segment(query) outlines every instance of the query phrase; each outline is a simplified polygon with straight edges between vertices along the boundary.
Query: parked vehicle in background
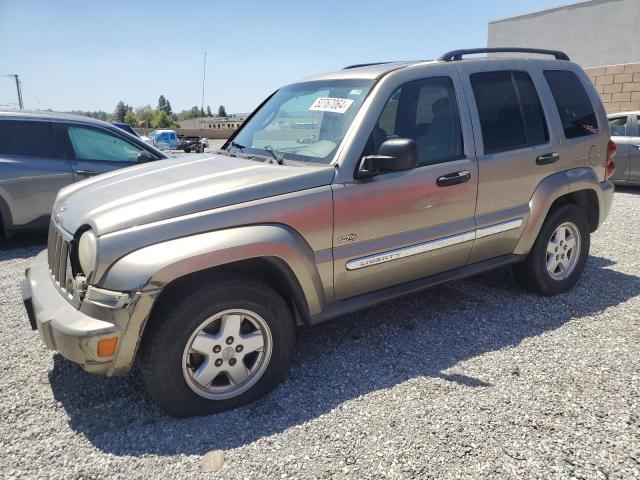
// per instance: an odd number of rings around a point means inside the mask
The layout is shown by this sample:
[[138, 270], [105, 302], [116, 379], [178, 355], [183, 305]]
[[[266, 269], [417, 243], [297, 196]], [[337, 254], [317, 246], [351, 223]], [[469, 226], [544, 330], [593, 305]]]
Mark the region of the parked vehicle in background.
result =
[[59, 189], [70, 184], [98, 174], [140, 163], [168, 157], [161, 152], [137, 138], [106, 122], [85, 117], [47, 112], [0, 111], [0, 228], [2, 233], [8, 234], [17, 230], [47, 229], [52, 206]]
[[150, 144], [161, 150], [174, 150], [178, 148], [179, 142], [177, 133], [173, 130], [165, 129], [155, 130], [148, 134]]
[[[613, 144], [609, 139], [606, 113], [596, 90], [582, 69], [561, 52], [526, 50], [554, 55], [557, 59], [461, 58], [491, 49], [448, 52], [437, 61], [401, 62], [356, 66], [284, 86], [263, 103], [217, 153], [203, 160], [168, 160], [159, 165], [141, 165], [59, 193], [55, 206], [47, 251], [38, 255], [27, 271], [22, 292], [33, 329], [37, 328], [46, 345], [95, 374], [118, 375], [127, 372], [137, 358], [150, 396], [172, 415], [185, 416], [216, 412], [252, 402], [283, 380], [294, 349], [296, 325], [311, 325], [401, 295], [501, 266], [512, 265], [514, 276], [528, 290], [546, 296], [572, 289], [585, 269], [592, 234], [607, 217], [613, 198]], [[303, 136], [296, 126], [304, 117], [314, 128]]]
[[119, 128], [128, 133], [137, 137], [140, 137], [136, 131], [129, 124], [121, 122], [109, 122], [113, 125]]
[[616, 163], [617, 167], [611, 181], [617, 184], [640, 185], [640, 111], [635, 111], [631, 112], [623, 112], [609, 115], [608, 119], [611, 138], [617, 146]]
[[195, 136], [186, 136], [178, 135], [179, 141], [178, 150], [182, 150], [186, 153], [194, 152], [197, 153], [202, 153], [207, 146], [208, 148], [208, 139]]

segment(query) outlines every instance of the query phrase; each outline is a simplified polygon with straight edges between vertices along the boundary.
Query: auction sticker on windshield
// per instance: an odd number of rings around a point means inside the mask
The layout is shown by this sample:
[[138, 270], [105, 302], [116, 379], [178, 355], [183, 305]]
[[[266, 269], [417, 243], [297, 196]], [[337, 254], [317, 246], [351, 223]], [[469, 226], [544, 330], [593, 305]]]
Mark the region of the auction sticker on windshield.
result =
[[352, 99], [337, 98], [327, 97], [318, 97], [309, 108], [309, 110], [316, 111], [320, 111], [344, 114], [351, 105], [353, 103]]

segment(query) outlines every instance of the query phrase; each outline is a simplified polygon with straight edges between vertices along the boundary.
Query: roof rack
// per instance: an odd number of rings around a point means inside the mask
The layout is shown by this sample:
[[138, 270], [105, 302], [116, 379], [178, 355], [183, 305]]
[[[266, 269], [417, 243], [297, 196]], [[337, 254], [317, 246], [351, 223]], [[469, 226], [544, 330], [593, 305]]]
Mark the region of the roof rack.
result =
[[381, 65], [385, 64], [394, 63], [394, 62], [387, 61], [385, 62], [377, 62], [367, 63], [357, 64], [351, 65], [344, 67], [344, 70], [351, 69], [368, 66]]
[[442, 55], [438, 60], [448, 62], [461, 60], [464, 55], [484, 53], [500, 53], [504, 52], [519, 53], [530, 53], [550, 55], [555, 57], [556, 59], [568, 61], [570, 60], [567, 54], [558, 50], [552, 50], [532, 48], [506, 47], [507, 48], [498, 47], [500, 48], [487, 48], [463, 49], [450, 51]]

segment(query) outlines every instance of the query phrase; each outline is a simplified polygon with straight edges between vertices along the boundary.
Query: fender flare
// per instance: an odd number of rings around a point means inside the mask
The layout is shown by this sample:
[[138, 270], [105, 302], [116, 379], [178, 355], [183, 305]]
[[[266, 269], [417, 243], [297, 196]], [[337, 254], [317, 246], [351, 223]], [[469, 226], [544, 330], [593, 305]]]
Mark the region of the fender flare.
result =
[[529, 202], [530, 213], [526, 225], [513, 253], [521, 255], [525, 255], [529, 253], [550, 210], [555, 201], [564, 196], [582, 190], [593, 190], [597, 196], [600, 211], [598, 225], [602, 223], [608, 212], [608, 202], [604, 201], [604, 193], [598, 177], [592, 168], [582, 167], [555, 173], [543, 179], [534, 192]]
[[170, 240], [139, 249], [121, 258], [110, 267], [101, 283], [102, 288], [121, 291], [147, 292], [160, 289], [179, 278], [192, 273], [226, 265], [236, 262], [258, 258], [277, 258], [288, 267], [299, 284], [308, 308], [308, 315], [319, 313], [326, 303], [324, 289], [316, 263], [315, 254], [305, 240], [294, 230], [284, 225], [262, 224], [214, 231]]

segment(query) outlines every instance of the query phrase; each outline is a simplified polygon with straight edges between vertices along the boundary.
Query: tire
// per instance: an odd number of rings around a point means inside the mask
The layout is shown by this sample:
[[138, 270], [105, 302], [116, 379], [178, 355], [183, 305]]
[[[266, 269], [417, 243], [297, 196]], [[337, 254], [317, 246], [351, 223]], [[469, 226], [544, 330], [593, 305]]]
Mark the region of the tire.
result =
[[[155, 313], [143, 337], [140, 354], [140, 365], [143, 380], [153, 400], [169, 414], [178, 417], [206, 415], [238, 407], [260, 398], [280, 383], [286, 374], [295, 345], [295, 324], [290, 310], [281, 296], [268, 285], [260, 281], [231, 273], [212, 277], [208, 283], [179, 301], [174, 296]], [[257, 344], [251, 344], [262, 337], [263, 349], [250, 352]], [[234, 376], [240, 380], [249, 371], [245, 380], [233, 382]], [[219, 369], [221, 373], [208, 381]], [[209, 352], [206, 356], [198, 353], [205, 350]], [[231, 331], [239, 332], [234, 337]], [[240, 326], [233, 329], [237, 322]]]
[[[568, 291], [575, 285], [583, 272], [588, 258], [590, 245], [590, 228], [587, 218], [581, 209], [571, 204], [565, 204], [551, 212], [546, 219], [531, 250], [523, 262], [513, 265], [512, 270], [518, 283], [531, 292], [546, 296], [554, 295]], [[560, 257], [555, 269], [553, 253], [557, 253], [556, 258]], [[570, 247], [572, 236], [574, 240], [575, 247]], [[565, 240], [561, 240], [563, 228], [565, 233]]]
[[189, 148], [185, 148], [184, 151], [186, 153], [190, 153], [191, 151], [191, 149]]

